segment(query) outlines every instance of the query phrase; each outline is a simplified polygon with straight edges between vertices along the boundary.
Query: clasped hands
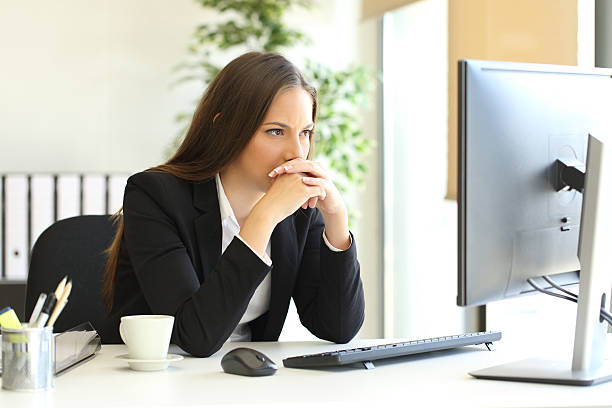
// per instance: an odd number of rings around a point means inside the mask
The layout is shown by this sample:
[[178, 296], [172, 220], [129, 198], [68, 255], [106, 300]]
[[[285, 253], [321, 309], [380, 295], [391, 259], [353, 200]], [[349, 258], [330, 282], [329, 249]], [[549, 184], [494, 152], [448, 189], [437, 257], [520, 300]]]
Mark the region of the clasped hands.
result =
[[[271, 171], [268, 176], [276, 180], [270, 190], [274, 190], [274, 186], [278, 184], [286, 184], [281, 181], [286, 175], [293, 175], [292, 180], [300, 180], [305, 188], [306, 199], [300, 207], [304, 209], [317, 207], [324, 216], [329, 215], [334, 215], [340, 213], [346, 213], [346, 209], [339, 192], [327, 174], [321, 163], [302, 159], [293, 159], [282, 164]], [[289, 186], [279, 186], [292, 188]]]
[[305, 209], [317, 207], [323, 217], [325, 227], [324, 234], [330, 244], [338, 250], [345, 250], [350, 247], [351, 241], [348, 225], [347, 210], [339, 192], [320, 163], [310, 161], [302, 159], [293, 159], [282, 164], [273, 169], [268, 175], [273, 181], [267, 191], [251, 212], [245, 224], [241, 230], [241, 236], [258, 250], [263, 250], [270, 236], [260, 240], [259, 234], [262, 230], [268, 230], [271, 234], [273, 227], [301, 207]]

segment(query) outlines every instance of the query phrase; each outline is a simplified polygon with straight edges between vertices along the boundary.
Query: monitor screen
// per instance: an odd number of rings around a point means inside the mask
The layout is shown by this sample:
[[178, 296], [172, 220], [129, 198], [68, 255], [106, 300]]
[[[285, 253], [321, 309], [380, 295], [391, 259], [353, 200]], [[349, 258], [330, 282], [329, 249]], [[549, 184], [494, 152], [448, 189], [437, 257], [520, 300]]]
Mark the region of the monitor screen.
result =
[[578, 247], [582, 200], [582, 194], [575, 190], [557, 190], [555, 164], [557, 159], [580, 166], [586, 163], [588, 134], [603, 134], [610, 126], [612, 107], [612, 80], [608, 71], [549, 65], [466, 60], [459, 62], [459, 128], [458, 211], [458, 306], [481, 305], [491, 301], [535, 292], [526, 279], [555, 274], [555, 281], [562, 285], [577, 283], [579, 279]]

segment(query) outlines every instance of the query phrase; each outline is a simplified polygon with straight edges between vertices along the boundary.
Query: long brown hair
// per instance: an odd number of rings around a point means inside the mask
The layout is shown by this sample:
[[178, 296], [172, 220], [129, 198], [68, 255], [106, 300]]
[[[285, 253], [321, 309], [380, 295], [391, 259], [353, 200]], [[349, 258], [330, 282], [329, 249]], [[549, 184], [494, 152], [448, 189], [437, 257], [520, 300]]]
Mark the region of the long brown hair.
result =
[[[312, 97], [312, 119], [315, 123], [318, 102], [316, 89], [308, 84], [298, 69], [284, 57], [273, 53], [250, 52], [235, 59], [225, 66], [208, 86], [196, 109], [186, 136], [175, 154], [164, 164], [151, 168], [145, 171], [163, 171], [185, 180], [197, 182], [207, 180], [213, 177], [236, 158], [246, 146], [259, 127], [275, 96], [281, 91], [292, 88], [300, 88], [306, 90]], [[111, 217], [118, 225], [117, 232], [111, 245], [106, 251], [108, 257], [105, 270], [102, 297], [108, 313], [113, 308], [114, 284], [124, 226], [121, 210]], [[313, 155], [314, 140], [311, 132], [309, 157]]]

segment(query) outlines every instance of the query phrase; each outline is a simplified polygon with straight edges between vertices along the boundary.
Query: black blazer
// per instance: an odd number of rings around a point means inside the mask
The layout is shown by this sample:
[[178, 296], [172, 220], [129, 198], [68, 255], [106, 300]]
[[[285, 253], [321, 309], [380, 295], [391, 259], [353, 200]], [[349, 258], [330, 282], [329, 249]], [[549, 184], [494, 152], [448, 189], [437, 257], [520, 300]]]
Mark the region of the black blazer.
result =
[[141, 172], [130, 177], [126, 185], [123, 210], [124, 228], [115, 282], [114, 305], [101, 331], [102, 340], [107, 343], [121, 343], [118, 328], [121, 316], [139, 314], [164, 314], [176, 316], [171, 341], [195, 356], [208, 356], [216, 352], [229, 337], [243, 315], [256, 288], [271, 269], [271, 298], [268, 312], [250, 323], [253, 341], [273, 341], [278, 340], [292, 296], [302, 324], [319, 338], [339, 343], [346, 343], [355, 336], [364, 320], [364, 297], [354, 238], [350, 248], [342, 252], [332, 252], [322, 240], [323, 218], [317, 209], [299, 210], [277, 225], [272, 234], [272, 268], [268, 266], [238, 238], [234, 238], [222, 256], [221, 251], [222, 230], [216, 184], [214, 179], [199, 183], [186, 181], [164, 172]]

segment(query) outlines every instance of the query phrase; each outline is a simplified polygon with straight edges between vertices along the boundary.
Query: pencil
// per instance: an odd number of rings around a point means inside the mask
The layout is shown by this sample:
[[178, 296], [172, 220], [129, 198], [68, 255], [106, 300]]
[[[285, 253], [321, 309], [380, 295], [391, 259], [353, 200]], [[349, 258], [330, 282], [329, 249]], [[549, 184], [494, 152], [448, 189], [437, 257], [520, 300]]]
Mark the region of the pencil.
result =
[[72, 284], [71, 280], [66, 284], [60, 299], [59, 298], [55, 307], [47, 322], [47, 326], [52, 326], [55, 322], [59, 316], [64, 307], [67, 302], [67, 300], [72, 288]]
[[53, 326], [55, 322], [64, 308], [68, 301], [67, 298], [66, 300], [62, 302], [57, 304], [56, 308], [53, 313], [51, 317], [48, 321], [47, 326]]
[[65, 287], [67, 280], [67, 276], [65, 276], [60, 282], [57, 287], [54, 293], [55, 293], [56, 298], [59, 300], [65, 288]]

